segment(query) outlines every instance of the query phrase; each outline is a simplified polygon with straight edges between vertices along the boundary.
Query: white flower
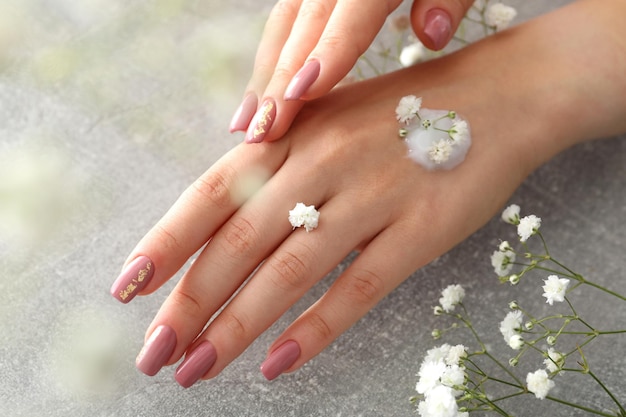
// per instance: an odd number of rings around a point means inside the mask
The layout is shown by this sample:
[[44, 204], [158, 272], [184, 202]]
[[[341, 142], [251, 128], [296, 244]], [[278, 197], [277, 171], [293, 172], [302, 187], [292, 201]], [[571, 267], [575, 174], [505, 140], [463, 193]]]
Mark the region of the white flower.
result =
[[453, 311], [455, 306], [462, 301], [465, 295], [465, 290], [459, 285], [450, 285], [442, 291], [442, 296], [439, 300], [440, 304], [444, 311], [449, 312]]
[[452, 151], [452, 144], [449, 140], [445, 139], [441, 139], [433, 143], [429, 150], [429, 156], [430, 160], [436, 164], [440, 164], [446, 162], [449, 158]]
[[563, 302], [565, 298], [565, 294], [569, 283], [569, 279], [561, 278], [555, 275], [550, 275], [547, 280], [544, 280], [545, 285], [541, 287], [544, 291], [543, 295], [547, 300], [545, 301], [551, 305], [555, 302]]
[[421, 394], [426, 394], [442, 384], [441, 383], [440, 379], [446, 370], [446, 364], [442, 361], [424, 361], [422, 364], [418, 373], [419, 379], [416, 385], [416, 391]]
[[459, 365], [461, 359], [466, 357], [467, 355], [465, 346], [461, 344], [455, 345], [457, 346], [450, 347], [449, 351], [445, 359], [446, 364], [450, 366]]
[[458, 407], [452, 388], [441, 385], [432, 390], [418, 406], [418, 413], [423, 417], [456, 417], [458, 414]]
[[521, 349], [524, 344], [524, 342], [522, 336], [518, 334], [515, 334], [510, 337], [508, 341], [508, 345], [514, 350], [518, 350]]
[[529, 391], [535, 394], [536, 398], [540, 399], [544, 399], [547, 395], [550, 390], [554, 387], [555, 383], [548, 378], [548, 374], [545, 370], [541, 369], [536, 371], [533, 373], [528, 373], [526, 379], [527, 387]]
[[513, 204], [509, 206], [502, 212], [501, 219], [507, 223], [514, 224], [518, 224], [520, 219], [520, 206], [516, 205], [517, 204]]
[[498, 30], [502, 30], [509, 26], [510, 22], [516, 17], [517, 13], [516, 9], [512, 7], [505, 5], [501, 3], [496, 3], [489, 6], [485, 14], [485, 20], [488, 25], [494, 27]]
[[319, 216], [320, 213], [317, 211], [313, 205], [307, 206], [302, 203], [297, 203], [293, 210], [289, 210], [289, 220], [294, 229], [298, 227], [304, 226], [307, 232], [314, 229], [318, 226]]
[[530, 215], [525, 217], [520, 220], [518, 225], [517, 232], [520, 238], [520, 241], [525, 242], [529, 237], [533, 235], [537, 232], [541, 225], [541, 218], [534, 215]]
[[547, 358], [543, 360], [548, 371], [552, 373], [559, 371], [562, 367], [566, 358], [559, 352], [550, 347], [547, 353]]
[[512, 336], [519, 333], [521, 329], [522, 323], [522, 312], [518, 310], [514, 310], [509, 312], [502, 321], [500, 325], [500, 330], [506, 342], [508, 343]]
[[468, 134], [468, 123], [464, 120], [460, 120], [462, 121], [455, 122], [450, 129], [448, 133], [451, 139], [455, 142], [459, 142], [466, 138]]
[[[463, 386], [465, 378], [465, 368], [457, 365], [447, 366], [441, 378], [442, 385], [452, 388], [457, 387]], [[452, 393], [456, 396], [460, 395], [460, 391], [456, 390], [457, 392]]]
[[408, 124], [411, 119], [415, 118], [421, 107], [422, 99], [421, 97], [417, 97], [413, 95], [402, 97], [396, 109], [396, 116], [398, 121], [402, 123]]
[[450, 352], [451, 346], [445, 343], [440, 346], [433, 348], [427, 351], [427, 353], [424, 359], [424, 362], [444, 362], [448, 356]]
[[423, 60], [424, 59], [426, 50], [424, 46], [421, 42], [418, 41], [404, 47], [401, 52], [399, 58], [400, 63], [404, 67], [408, 67], [413, 65]]
[[516, 258], [516, 254], [512, 251], [508, 251], [504, 252], [500, 250], [493, 251], [491, 258], [491, 263], [493, 267], [496, 274], [501, 277], [507, 276], [511, 271]]

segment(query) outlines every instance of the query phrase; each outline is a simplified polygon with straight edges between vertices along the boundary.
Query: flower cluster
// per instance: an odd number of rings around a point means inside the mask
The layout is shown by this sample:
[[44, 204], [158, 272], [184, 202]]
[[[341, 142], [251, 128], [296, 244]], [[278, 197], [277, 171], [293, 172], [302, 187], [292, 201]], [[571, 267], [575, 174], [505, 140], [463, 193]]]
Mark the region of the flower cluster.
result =
[[409, 155], [417, 162], [429, 169], [438, 168], [444, 168], [449, 169], [455, 166], [463, 160], [471, 142], [470, 133], [468, 123], [452, 111], [421, 109], [422, 98], [410, 95], [401, 98], [395, 111], [397, 120], [403, 125], [399, 131], [399, 136], [404, 138], [409, 148]]
[[[434, 309], [435, 315], [451, 318], [454, 322], [451, 326], [432, 332], [436, 340], [451, 329], [467, 328], [480, 348], [470, 352], [463, 344], [452, 347], [447, 343], [428, 352], [420, 367], [416, 390], [422, 396], [417, 408], [420, 415], [429, 417], [462, 416], [475, 411], [481, 412], [492, 411], [508, 417], [504, 403], [506, 399], [529, 394], [541, 400], [552, 401], [594, 414], [605, 416], [626, 416], [626, 408], [594, 372], [587, 361], [583, 347], [602, 335], [626, 334], [626, 329], [600, 330], [581, 317], [568, 294], [575, 289], [587, 286], [625, 302], [625, 296], [590, 281], [567, 267], [552, 256], [540, 231], [541, 219], [535, 215], [521, 216], [519, 206], [511, 205], [502, 212], [502, 220], [517, 227], [517, 233], [522, 250], [516, 249], [507, 241], [502, 241], [491, 257], [492, 266], [502, 282], [518, 283], [523, 279], [530, 280], [531, 271], [539, 271], [548, 276], [535, 284], [535, 293], [544, 297], [550, 313], [540, 316], [534, 315], [518, 301], [509, 302], [509, 310], [499, 325], [499, 330], [505, 342], [516, 354], [504, 363], [496, 357], [474, 327], [464, 303], [466, 292], [460, 285], [449, 285], [442, 291], [439, 303]], [[599, 411], [565, 399], [554, 397], [551, 393], [556, 384], [555, 377], [561, 378], [568, 373], [577, 373], [591, 376], [591, 381], [599, 386], [611, 403]], [[522, 359], [531, 359], [532, 353], [540, 355], [539, 367], [523, 376], [518, 376], [515, 369]], [[528, 240], [537, 234], [543, 247], [543, 254], [530, 251]], [[496, 392], [487, 391], [495, 384], [501, 386]], [[572, 355], [579, 356], [577, 360], [567, 360]], [[492, 375], [493, 368], [500, 372]], [[572, 362], [580, 365], [571, 367]], [[560, 312], [551, 311], [559, 308]]]
[[467, 355], [465, 346], [459, 344], [455, 346], [444, 344], [428, 351], [418, 373], [419, 379], [416, 385], [416, 391], [423, 396], [423, 400], [418, 403], [418, 412], [423, 417], [460, 417], [467, 416], [468, 412], [460, 412], [456, 399], [463, 394], [466, 388], [465, 383], [467, 377], [463, 360]]
[[289, 211], [289, 220], [294, 229], [298, 227], [305, 227], [306, 231], [308, 232], [318, 227], [319, 217], [320, 213], [315, 208], [313, 205], [307, 206], [299, 201], [293, 209]]

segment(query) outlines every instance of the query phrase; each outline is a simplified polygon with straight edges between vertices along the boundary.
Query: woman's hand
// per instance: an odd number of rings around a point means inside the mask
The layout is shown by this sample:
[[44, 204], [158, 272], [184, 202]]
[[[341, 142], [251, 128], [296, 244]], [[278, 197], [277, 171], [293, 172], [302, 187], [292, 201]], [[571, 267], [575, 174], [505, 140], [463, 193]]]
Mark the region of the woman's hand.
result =
[[[242, 102], [231, 122], [230, 131], [246, 130], [246, 142], [274, 141], [285, 133], [303, 104], [301, 100], [311, 100], [322, 96], [342, 80], [369, 46], [383, 25], [388, 15], [400, 5], [401, 0], [279, 0], [270, 14], [258, 49], [253, 73]], [[415, 0], [411, 12], [411, 22], [418, 37], [427, 47], [437, 50], [442, 48], [448, 43], [473, 0]]]
[[[358, 84], [346, 86], [306, 105], [283, 141], [237, 146], [187, 189], [173, 207], [141, 241], [129, 256], [125, 270], [113, 286], [112, 294], [126, 303], [138, 293], [152, 293], [176, 273], [192, 255], [207, 245], [171, 293], [147, 331], [145, 347], [137, 358], [137, 368], [152, 376], [164, 365], [175, 363], [187, 351], [186, 358], [176, 371], [176, 380], [187, 388], [199, 379], [215, 377], [310, 288], [356, 247], [361, 253], [333, 284], [328, 292], [291, 324], [271, 346], [262, 370], [268, 379], [297, 369], [339, 336], [412, 272], [454, 246], [490, 219], [530, 171], [576, 141], [626, 131], [622, 111], [626, 104], [625, 60], [617, 58], [626, 55], [622, 24], [616, 9], [625, 10], [622, 0], [605, 0], [601, 8], [596, 1], [583, 1], [479, 43], [453, 55]], [[426, 171], [408, 159], [405, 144], [398, 138], [394, 110], [400, 98], [408, 93], [424, 96], [424, 107], [455, 110], [470, 122], [473, 143], [465, 161], [451, 171]], [[321, 214], [317, 230], [293, 230], [286, 217], [297, 202], [316, 205]], [[598, 31], [580, 32], [581, 25], [594, 25]], [[580, 50], [580, 44], [593, 44], [597, 47]], [[586, 117], [573, 119], [584, 107]], [[613, 65], [604, 65], [604, 59], [613, 59]], [[549, 35], [553, 43], [541, 42]]]

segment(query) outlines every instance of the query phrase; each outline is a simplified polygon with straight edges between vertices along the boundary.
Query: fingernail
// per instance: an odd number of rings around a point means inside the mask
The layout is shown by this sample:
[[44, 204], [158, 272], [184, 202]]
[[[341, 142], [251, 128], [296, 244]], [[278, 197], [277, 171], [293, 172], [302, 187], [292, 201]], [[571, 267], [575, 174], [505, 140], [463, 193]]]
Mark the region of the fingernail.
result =
[[159, 371], [167, 362], [174, 350], [177, 342], [176, 334], [172, 328], [166, 325], [161, 325], [155, 329], [143, 347], [136, 359], [136, 367], [142, 372], [147, 375], [152, 376], [156, 375]]
[[126, 267], [115, 281], [110, 289], [111, 295], [123, 303], [128, 303], [148, 284], [154, 273], [155, 268], [153, 263], [147, 256], [140, 256], [133, 261]]
[[217, 358], [217, 354], [213, 345], [208, 341], [203, 341], [187, 355], [182, 363], [180, 364], [175, 373], [175, 379], [182, 387], [187, 388], [191, 387], [196, 382], [213, 366]]
[[253, 93], [249, 93], [251, 94], [246, 95], [242, 102], [236, 111], [232, 119], [228, 130], [232, 133], [236, 131], [244, 131], [247, 129], [256, 109], [258, 102], [257, 96]]
[[424, 31], [425, 35], [429, 37], [433, 44], [435, 51], [444, 48], [452, 34], [452, 27], [451, 20], [447, 12], [440, 9], [431, 9], [426, 15]]
[[309, 61], [299, 70], [291, 81], [286, 90], [284, 98], [286, 100], [299, 100], [304, 94], [319, 77], [320, 69], [320, 63], [316, 60]]
[[261, 366], [261, 371], [265, 377], [267, 379], [271, 381], [276, 378], [293, 365], [300, 355], [300, 348], [297, 342], [291, 340], [284, 343], [270, 354], [268, 358], [265, 360]]
[[252, 120], [246, 134], [245, 141], [249, 143], [257, 143], [262, 142], [272, 125], [276, 116], [276, 102], [270, 98], [265, 100], [259, 110], [257, 111]]

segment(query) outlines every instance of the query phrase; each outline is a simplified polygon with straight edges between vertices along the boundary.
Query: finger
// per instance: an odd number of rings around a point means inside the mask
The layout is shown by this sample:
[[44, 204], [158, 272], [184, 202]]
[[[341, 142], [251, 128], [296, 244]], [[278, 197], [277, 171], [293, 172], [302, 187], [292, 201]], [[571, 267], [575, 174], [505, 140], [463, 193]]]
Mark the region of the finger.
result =
[[[398, 237], [407, 235], [405, 228], [394, 225], [377, 236], [331, 287], [326, 294], [306, 311], [274, 342], [261, 369], [266, 378], [272, 379], [284, 372], [294, 371], [315, 356], [364, 315], [401, 282], [416, 269], [415, 258], [428, 259], [417, 252], [413, 246], [398, 241]], [[291, 361], [282, 359], [291, 354]]]
[[[217, 360], [205, 378], [210, 378], [215, 376], [242, 352], [264, 331], [273, 323], [307, 291], [341, 261], [357, 243], [373, 233], [381, 226], [376, 222], [372, 222], [365, 227], [352, 223], [346, 223], [345, 219], [350, 215], [350, 205], [340, 204], [334, 199], [320, 208], [320, 226], [309, 234], [303, 230], [297, 230], [269, 257], [247, 284], [209, 326], [196, 343], [208, 341], [214, 346], [217, 353]], [[345, 238], [336, 239], [337, 234]], [[385, 217], [380, 215], [380, 222]]]
[[[271, 79], [263, 95], [263, 104], [251, 122], [246, 135], [246, 142], [272, 141], [280, 138], [286, 132], [302, 105], [300, 99], [308, 100], [319, 97], [331, 90], [348, 73], [362, 53], [365, 52], [384, 23], [386, 18], [402, 1], [396, 0], [365, 2], [354, 0], [338, 1], [328, 18], [328, 9], [323, 7], [324, 2], [316, 1], [303, 2], [302, 11], [307, 4], [321, 9], [300, 14], [282, 51]], [[268, 113], [271, 123], [266, 122]], [[324, 18], [329, 19], [323, 27]]]
[[411, 21], [415, 34], [426, 47], [432, 50], [440, 50], [444, 48], [452, 38], [463, 18], [475, 0], [414, 0], [411, 11]]
[[253, 271], [292, 231], [292, 227], [288, 220], [288, 213], [298, 201], [302, 201], [303, 190], [310, 190], [305, 194], [315, 202], [324, 201], [326, 197], [323, 187], [315, 187], [313, 183], [307, 184], [307, 179], [303, 177], [301, 186], [296, 189], [288, 186], [292, 179], [286, 176], [277, 175], [268, 182], [261, 191], [240, 208], [217, 232], [168, 297], [146, 332], [147, 337], [159, 326], [165, 325], [175, 330], [178, 342], [172, 356], [172, 361], [177, 360], [198, 335], [209, 320], [227, 301]]
[[265, 25], [255, 59], [253, 72], [244, 94], [244, 99], [236, 111], [230, 123], [230, 132], [241, 131], [246, 131], [254, 114], [257, 110], [258, 102], [271, 78], [281, 51], [288, 38], [299, 11], [302, 0], [279, 0], [272, 9]]
[[241, 146], [232, 150], [187, 189], [164, 216], [144, 237], [133, 250], [127, 260], [122, 272], [111, 287], [111, 294], [120, 301], [126, 303], [132, 300], [139, 293], [145, 294], [154, 291], [170, 278], [197, 251], [204, 245], [215, 232], [231, 215], [246, 197], [246, 185], [251, 182], [260, 181], [274, 173], [285, 160], [287, 145], [278, 144], [274, 146], [268, 145], [245, 149]]

